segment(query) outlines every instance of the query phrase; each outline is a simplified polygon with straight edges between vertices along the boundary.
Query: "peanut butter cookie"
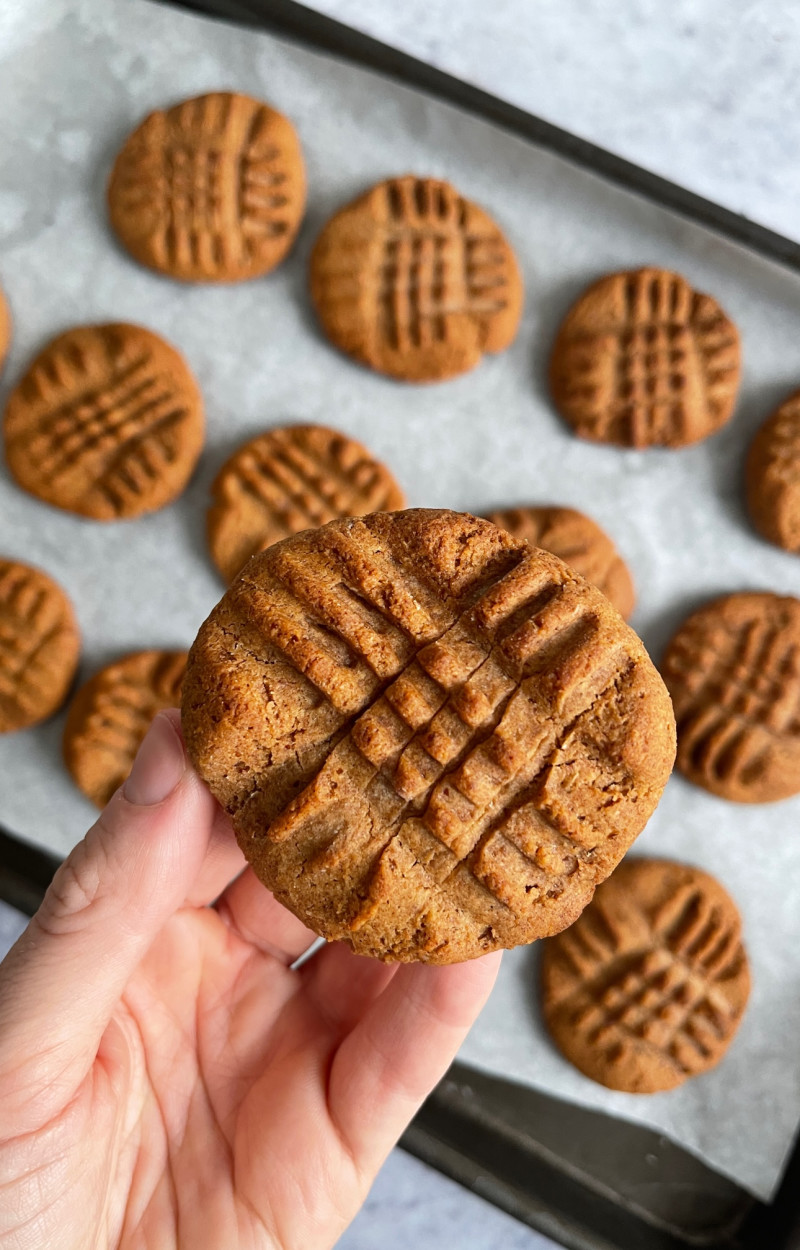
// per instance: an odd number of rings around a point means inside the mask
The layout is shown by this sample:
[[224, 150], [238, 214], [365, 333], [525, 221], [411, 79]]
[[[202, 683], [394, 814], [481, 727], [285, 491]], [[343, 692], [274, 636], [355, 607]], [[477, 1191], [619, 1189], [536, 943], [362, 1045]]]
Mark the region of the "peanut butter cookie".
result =
[[83, 793], [99, 807], [103, 807], [127, 777], [139, 746], [156, 714], [161, 710], [179, 706], [187, 656], [185, 651], [150, 650], [130, 654], [100, 670], [79, 689], [70, 706], [64, 733], [63, 746], [65, 763], [74, 780]]
[[202, 400], [194, 378], [179, 353], [161, 338], [140, 327], [121, 323], [71, 329], [57, 337], [36, 357], [8, 400], [4, 425], [7, 465], [20, 486], [47, 503], [101, 521], [129, 518], [158, 509], [175, 499], [184, 490], [202, 449], [204, 428]]
[[591, 286], [570, 310], [558, 334], [551, 358], [550, 381], [556, 406], [578, 435], [591, 440], [638, 448], [653, 446], [681, 447], [708, 437], [722, 427], [733, 413], [740, 377], [739, 333], [714, 299], [694, 291], [681, 276], [662, 269], [648, 268], [606, 276]]
[[311, 295], [325, 333], [336, 346], [360, 362], [402, 381], [422, 382], [446, 379], [474, 368], [485, 353], [501, 352], [511, 344], [517, 331], [522, 305], [522, 280], [514, 254], [497, 225], [481, 208], [460, 196], [450, 184], [429, 178], [406, 176], [382, 182], [337, 213], [322, 230], [311, 258]]
[[635, 606], [635, 594], [630, 572], [611, 539], [601, 527], [589, 517], [578, 510], [556, 506], [525, 506], [488, 513], [488, 519], [516, 537], [557, 556], [602, 591], [625, 619], [629, 618]]
[[183, 727], [192, 761], [231, 816], [243, 851], [266, 886], [315, 931], [380, 959], [448, 963], [557, 932], [573, 921], [637, 836], [658, 802], [674, 758], [674, 720], [666, 692], [640, 641], [599, 592], [555, 558], [472, 516], [433, 510], [414, 510], [339, 520], [284, 540], [252, 559], [204, 624], [190, 652], [183, 698]]
[[211, 488], [213, 502], [208, 514], [208, 537], [212, 558], [223, 577], [229, 582], [253, 554], [286, 537], [307, 528], [314, 528], [338, 517], [357, 516], [376, 511], [391, 511], [404, 507], [404, 494], [387, 468], [373, 458], [362, 444], [329, 428], [312, 425], [296, 425], [273, 429], [251, 440], [236, 451], [222, 467]]
[[544, 1019], [559, 1050], [585, 1075], [610, 1088], [636, 1094], [669, 1090], [715, 1066], [725, 1054], [740, 1024], [748, 1000], [750, 985], [748, 961], [740, 939], [741, 921], [735, 904], [716, 879], [698, 869], [662, 860], [627, 859], [598, 890], [588, 907], [572, 927], [544, 944], [542, 971]]
[[111, 223], [122, 244], [137, 261], [170, 277], [195, 282], [235, 282], [265, 274], [277, 266], [289, 250], [298, 232], [305, 206], [305, 172], [299, 140], [290, 120], [265, 104], [241, 94], [216, 91], [150, 114], [126, 141], [115, 162], [107, 192]]
[[70, 601], [59, 585], [39, 569], [8, 559], [0, 559], [0, 733], [23, 729], [45, 720], [59, 709], [66, 698], [77, 668], [80, 648], [80, 636]]
[[749, 451], [746, 474], [747, 500], [750, 515], [756, 528], [765, 538], [790, 552], [800, 553], [800, 390], [787, 399], [757, 432]]
[[680, 627], [665, 653], [661, 671], [673, 701], [678, 729], [677, 765], [687, 778], [718, 796], [741, 803], [761, 803], [783, 799], [800, 791], [800, 600], [767, 593], [737, 593], [712, 601], [690, 616]]

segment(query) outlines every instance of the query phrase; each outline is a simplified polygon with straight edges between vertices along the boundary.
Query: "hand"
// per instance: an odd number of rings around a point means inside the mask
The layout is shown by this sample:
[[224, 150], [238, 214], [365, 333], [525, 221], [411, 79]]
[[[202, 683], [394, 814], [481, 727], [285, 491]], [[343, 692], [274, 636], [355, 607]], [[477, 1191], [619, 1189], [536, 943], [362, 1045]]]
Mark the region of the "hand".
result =
[[289, 967], [315, 936], [275, 901], [246, 866], [223, 814], [185, 760], [177, 712], [157, 716], [126, 783], [57, 873], [42, 906], [0, 969], [0, 1250], [112, 1247], [315, 1250], [332, 1245], [359, 1208], [385, 1156], [452, 1058], [489, 992], [499, 963], [495, 956], [451, 967], [381, 965], [332, 943], [296, 972]]

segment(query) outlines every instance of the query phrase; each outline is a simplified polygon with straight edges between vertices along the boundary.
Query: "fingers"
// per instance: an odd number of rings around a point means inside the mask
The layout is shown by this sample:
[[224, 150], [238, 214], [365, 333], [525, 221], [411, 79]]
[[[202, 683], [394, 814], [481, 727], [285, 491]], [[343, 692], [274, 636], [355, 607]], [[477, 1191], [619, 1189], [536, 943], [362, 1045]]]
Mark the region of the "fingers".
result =
[[195, 906], [205, 906], [217, 899], [226, 888], [247, 866], [247, 862], [238, 845], [228, 817], [217, 804], [206, 854], [198, 874], [187, 896], [186, 903]]
[[[93, 1061], [103, 1033], [125, 985], [160, 929], [185, 899], [196, 879], [208, 845], [216, 804], [188, 764], [173, 718], [163, 713], [156, 717], [142, 744], [129, 777], [90, 830], [59, 869], [36, 915], [0, 970], [0, 1076], [24, 1066], [25, 1079], [11, 1083], [16, 1096], [32, 1109], [38, 1098], [57, 1106], [77, 1088]], [[8, 1107], [6, 1083], [2, 1082], [3, 1106]]]
[[331, 1067], [328, 1098], [330, 1114], [357, 1161], [368, 1170], [377, 1169], [422, 1102], [446, 1070], [489, 995], [500, 965], [499, 953], [465, 963], [441, 967], [417, 964], [402, 966], [339, 1047]]
[[380, 995], [399, 970], [398, 964], [384, 964], [377, 960], [356, 955], [343, 943], [335, 942], [329, 945], [302, 969], [305, 992], [323, 1017], [342, 1035], [354, 1028], [373, 1000]]
[[264, 953], [271, 955], [287, 966], [300, 956], [311, 944], [317, 936], [281, 904], [258, 879], [251, 868], [247, 868], [223, 893], [216, 903], [216, 908], [222, 918], [238, 935]]

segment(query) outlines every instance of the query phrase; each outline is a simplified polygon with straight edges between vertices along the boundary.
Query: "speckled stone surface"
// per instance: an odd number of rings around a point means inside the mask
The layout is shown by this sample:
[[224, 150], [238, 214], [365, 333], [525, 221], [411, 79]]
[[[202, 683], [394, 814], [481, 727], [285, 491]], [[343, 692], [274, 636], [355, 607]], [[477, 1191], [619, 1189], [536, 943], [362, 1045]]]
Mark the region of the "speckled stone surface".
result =
[[557, 3], [531, 4], [529, 0], [462, 0], [454, 23], [452, 6], [441, 0], [407, 0], [401, 5], [377, 0], [305, 0], [315, 8], [456, 75], [793, 238], [800, 241], [800, 163], [796, 159], [800, 138], [800, 8], [790, 0], [764, 0], [759, 4], [722, 0], [674, 0], [668, 5], [659, 0], [561, 0]]

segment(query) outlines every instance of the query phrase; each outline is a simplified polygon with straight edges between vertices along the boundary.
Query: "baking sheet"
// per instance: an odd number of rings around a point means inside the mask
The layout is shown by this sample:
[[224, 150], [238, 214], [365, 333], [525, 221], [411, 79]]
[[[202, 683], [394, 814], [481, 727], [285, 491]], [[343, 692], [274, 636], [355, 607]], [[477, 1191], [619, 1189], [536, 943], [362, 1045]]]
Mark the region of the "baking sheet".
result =
[[[258, 34], [135, 0], [50, 0], [45, 14], [36, 0], [20, 0], [0, 15], [0, 279], [9, 296], [17, 327], [0, 400], [35, 350], [54, 334], [76, 322], [128, 319], [160, 331], [184, 352], [205, 391], [208, 446], [194, 483], [180, 502], [150, 518], [103, 527], [50, 509], [14, 488], [4, 468], [0, 477], [1, 550], [54, 572], [75, 601], [84, 638], [83, 677], [119, 652], [139, 647], [187, 645], [222, 590], [205, 552], [204, 517], [209, 481], [232, 447], [262, 428], [289, 420], [328, 422], [358, 437], [394, 468], [413, 504], [474, 510], [531, 500], [562, 502], [586, 509], [614, 535], [636, 578], [640, 604], [633, 622], [655, 656], [685, 612], [712, 594], [746, 587], [800, 594], [800, 563], [750, 533], [741, 506], [742, 459], [751, 432], [777, 400], [800, 383], [800, 278], [481, 122], [377, 77]], [[742, 908], [754, 980], [752, 1002], [736, 1042], [720, 1069], [668, 1094], [639, 1098], [607, 1092], [579, 1075], [557, 1055], [541, 1032], [534, 999], [536, 949], [507, 954], [495, 995], [460, 1055], [467, 1063], [660, 1129], [763, 1199], [772, 1194], [800, 1115], [800, 798], [769, 807], [733, 807], [674, 778], [638, 849], [695, 862], [717, 873]], [[526, 312], [514, 347], [469, 375], [442, 385], [410, 389], [361, 370], [327, 346], [316, 329], [305, 290], [309, 247], [329, 212], [379, 178], [411, 170], [449, 178], [494, 214], [516, 248], [527, 284]], [[119, 250], [105, 223], [103, 189], [112, 157], [132, 125], [149, 109], [199, 91], [232, 87], [271, 100], [298, 125], [308, 164], [311, 207], [294, 254], [273, 276], [236, 287], [183, 287], [140, 269]], [[732, 424], [712, 440], [681, 452], [628, 452], [592, 446], [574, 439], [552, 411], [544, 385], [546, 355], [560, 317], [587, 282], [607, 270], [647, 263], [672, 266], [717, 297], [741, 327], [745, 368], [741, 401]], [[73, 789], [60, 764], [61, 716], [45, 727], [0, 740], [0, 824], [63, 855], [81, 834], [94, 811]]]

